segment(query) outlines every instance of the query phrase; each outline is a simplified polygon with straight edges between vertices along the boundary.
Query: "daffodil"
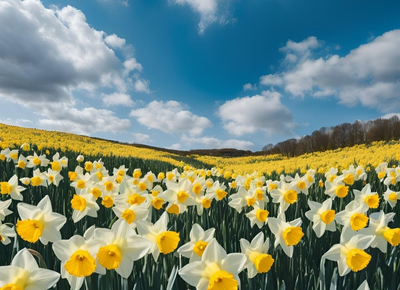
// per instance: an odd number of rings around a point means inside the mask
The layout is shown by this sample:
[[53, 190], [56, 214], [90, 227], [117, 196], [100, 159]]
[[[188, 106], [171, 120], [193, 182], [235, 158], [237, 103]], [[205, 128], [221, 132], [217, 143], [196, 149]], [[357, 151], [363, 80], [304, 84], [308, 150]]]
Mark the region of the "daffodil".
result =
[[4, 224], [1, 223], [1, 220], [0, 222], [0, 241], [3, 245], [7, 245], [12, 241], [8, 238], [11, 237], [15, 237], [16, 235], [16, 234], [13, 227], [9, 227], [8, 225]]
[[333, 245], [322, 257], [322, 264], [325, 259], [338, 262], [338, 271], [340, 276], [343, 276], [349, 273], [350, 271], [357, 272], [365, 268], [369, 263], [371, 259], [371, 255], [370, 255], [364, 251], [366, 249], [373, 243], [374, 237], [370, 235], [363, 235], [357, 234], [356, 236], [350, 228], [344, 227], [341, 235], [340, 244]]
[[201, 226], [197, 224], [193, 224], [190, 233], [190, 241], [179, 248], [177, 252], [183, 256], [190, 259], [190, 263], [196, 261], [200, 261], [203, 254], [207, 246], [214, 237], [215, 229], [211, 228], [205, 231]]
[[330, 181], [326, 180], [325, 185], [326, 189], [324, 193], [328, 195], [333, 199], [336, 197], [343, 198], [347, 196], [349, 189], [350, 188], [344, 184], [343, 180], [343, 176], [339, 176]]
[[125, 220], [121, 219], [114, 223], [111, 229], [103, 229], [99, 228], [94, 230], [94, 238], [102, 240], [106, 245], [100, 247], [96, 256], [100, 265], [108, 270], [115, 269], [117, 273], [124, 278], [128, 278], [132, 271], [133, 267], [133, 262], [145, 256], [149, 250], [151, 246], [147, 239], [137, 235], [135, 231], [131, 228]]
[[7, 181], [1, 182], [0, 183], [0, 191], [1, 195], [8, 195], [13, 199], [22, 201], [23, 199], [21, 192], [27, 189], [23, 187], [18, 185], [18, 179], [17, 175], [13, 175], [7, 183]]
[[365, 208], [354, 201], [353, 201], [348, 204], [344, 210], [336, 214], [335, 219], [336, 222], [344, 226], [345, 227], [349, 227], [354, 231], [356, 231], [366, 227], [367, 224], [369, 219], [367, 215], [365, 214], [366, 212]]
[[298, 199], [298, 195], [296, 190], [291, 186], [283, 180], [281, 180], [277, 189], [273, 189], [270, 193], [273, 199], [272, 202], [274, 203], [278, 203], [280, 204], [279, 211], [280, 213], [285, 212], [290, 205], [295, 203]]
[[66, 157], [65, 156], [60, 159], [60, 156], [58, 152], [53, 155], [51, 165], [52, 168], [51, 169], [55, 171], [61, 171], [63, 167], [64, 168], [68, 167], [68, 158]]
[[25, 156], [21, 154], [18, 159], [17, 163], [14, 165], [18, 168], [25, 169], [25, 168], [28, 163], [28, 162]]
[[363, 229], [359, 232], [360, 234], [371, 235], [375, 237], [375, 238], [371, 245], [372, 248], [379, 248], [383, 253], [387, 253], [387, 245], [388, 241], [394, 247], [400, 245], [400, 228], [396, 228], [392, 229], [386, 225], [394, 219], [395, 213], [388, 213], [386, 214], [382, 211], [378, 212], [370, 214], [370, 220], [369, 227]]
[[366, 211], [371, 208], [378, 208], [380, 199], [378, 193], [376, 192], [371, 192], [371, 187], [369, 183], [364, 186], [362, 190], [360, 191], [356, 189], [353, 190], [355, 196], [354, 200], [362, 207], [362, 209]]
[[145, 238], [150, 242], [151, 246], [150, 251], [152, 254], [155, 261], [157, 261], [160, 252], [164, 254], [168, 254], [174, 251], [177, 247], [180, 240], [179, 233], [172, 231], [167, 231], [168, 221], [168, 215], [165, 211], [154, 225], [152, 223], [145, 221], [138, 221], [137, 228], [139, 235]]
[[297, 193], [303, 193], [306, 195], [308, 195], [308, 191], [309, 187], [313, 184], [313, 179], [311, 178], [312, 183], [308, 180], [306, 175], [300, 177], [298, 173], [297, 172], [294, 178], [290, 176], [285, 176], [285, 181], [288, 182], [289, 182], [289, 186], [295, 190], [296, 190]]
[[37, 263], [31, 253], [25, 248], [24, 248], [15, 255], [10, 266], [0, 266], [0, 289], [21, 290], [39, 289], [44, 290], [53, 287], [58, 281], [60, 277], [60, 273], [46, 269], [39, 268]]
[[392, 190], [388, 188], [387, 189], [384, 194], [384, 198], [387, 203], [393, 208], [396, 206], [398, 200], [400, 200], [400, 192], [395, 192]]
[[72, 290], [79, 290], [84, 282], [85, 277], [89, 276], [95, 271], [102, 275], [106, 274], [104, 268], [100, 269], [97, 269], [96, 255], [100, 247], [105, 245], [105, 242], [99, 239], [93, 239], [86, 240], [83, 236], [75, 235], [68, 240], [60, 240], [54, 243], [52, 247], [55, 254], [61, 262], [61, 277], [67, 279], [70, 285]]
[[63, 176], [61, 175], [59, 171], [55, 171], [50, 168], [48, 168], [47, 172], [44, 172], [44, 174], [47, 178], [49, 184], [55, 184], [53, 185], [58, 186], [60, 181], [63, 180]]
[[0, 201], [0, 221], [4, 221], [5, 217], [13, 212], [7, 208], [11, 205], [12, 201], [12, 199], [9, 199], [5, 201]]
[[336, 231], [336, 225], [334, 220], [335, 216], [335, 210], [332, 210], [332, 199], [326, 199], [322, 204], [314, 201], [309, 200], [308, 203], [310, 210], [305, 213], [305, 215], [309, 220], [313, 222], [313, 229], [319, 239], [324, 233], [326, 229], [333, 232]]
[[20, 152], [16, 149], [10, 151], [10, 150], [7, 151], [8, 148], [7, 147], [5, 154], [5, 155], [7, 162], [10, 162], [12, 159], [14, 163], [17, 163], [19, 153]]
[[246, 212], [246, 217], [249, 218], [251, 227], [253, 227], [256, 223], [258, 227], [258, 228], [262, 228], [264, 225], [268, 223], [268, 218], [269, 214], [268, 210], [265, 209], [265, 202], [263, 201], [257, 201], [253, 206], [253, 210], [247, 213]]
[[265, 273], [269, 271], [274, 262], [274, 260], [271, 255], [267, 254], [269, 247], [269, 241], [268, 237], [264, 243], [264, 234], [265, 233], [261, 232], [255, 236], [251, 242], [251, 243], [245, 239], [240, 239], [240, 243], [241, 251], [247, 257], [247, 261], [245, 267], [248, 273], [248, 277], [251, 278], [255, 277], [259, 273]]
[[31, 168], [41, 166], [45, 167], [48, 166], [49, 162], [49, 161], [46, 157], [46, 155], [42, 155], [38, 156], [35, 151], [33, 156], [27, 156], [28, 163], [26, 166], [27, 168]]
[[222, 183], [221, 183], [217, 180], [214, 182], [212, 182], [208, 180], [209, 181], [206, 181], [207, 186], [206, 190], [206, 194], [209, 194], [214, 198], [220, 201], [221, 200], [227, 195], [226, 188], [226, 186]]
[[113, 211], [119, 219], [124, 219], [132, 228], [136, 228], [136, 224], [138, 221], [146, 219], [149, 213], [148, 209], [142, 206], [136, 204], [130, 205], [126, 203], [124, 204], [113, 207]]
[[275, 236], [275, 242], [274, 247], [276, 248], [279, 244], [287, 256], [292, 257], [293, 253], [293, 246], [299, 243], [304, 234], [301, 227], [302, 222], [301, 217], [293, 221], [289, 222], [286, 221], [285, 213], [280, 213], [277, 218], [269, 218], [268, 225], [271, 231]]
[[82, 194], [75, 194], [70, 202], [72, 207], [74, 211], [73, 210], [72, 218], [75, 223], [82, 219], [83, 217], [87, 215], [93, 217], [97, 217], [97, 212], [99, 209], [99, 207], [94, 196], [90, 193], [86, 193]]
[[229, 201], [228, 205], [232, 207], [240, 213], [242, 212], [244, 206], [250, 207], [254, 206], [254, 205], [258, 199], [254, 197], [253, 196], [248, 190], [246, 190], [244, 186], [240, 186], [238, 192], [229, 196], [230, 201]]
[[35, 187], [36, 187], [40, 186], [47, 187], [47, 176], [43, 173], [41, 172], [39, 168], [37, 168], [37, 169], [33, 171], [33, 175], [31, 178], [31, 182], [30, 184]]
[[45, 246], [49, 241], [54, 242], [61, 239], [60, 229], [62, 228], [66, 221], [66, 217], [60, 214], [53, 212], [51, 202], [49, 196], [47, 195], [35, 206], [24, 203], [18, 203], [17, 209], [21, 219], [16, 223], [16, 231], [21, 238], [31, 243], [35, 243], [39, 239]]
[[179, 274], [189, 285], [196, 287], [197, 290], [210, 290], [225, 289], [234, 290], [239, 288], [240, 282], [238, 275], [243, 269], [246, 263], [247, 259], [245, 255], [241, 253], [232, 253], [227, 255], [226, 251], [221, 247], [214, 238], [207, 246], [200, 261], [193, 262], [188, 264], [179, 270]]
[[397, 168], [393, 168], [389, 169], [386, 170], [387, 176], [384, 180], [383, 183], [387, 186], [395, 186], [400, 180], [400, 169], [398, 166]]
[[133, 205], [135, 204], [139, 205], [143, 203], [145, 203], [147, 208], [147, 204], [148, 200], [147, 198], [148, 194], [147, 190], [142, 191], [137, 185], [130, 185], [128, 180], [124, 179], [121, 183], [119, 189], [120, 194], [119, 195], [115, 197], [114, 202], [116, 205], [122, 204], [120, 205], [127, 204]]

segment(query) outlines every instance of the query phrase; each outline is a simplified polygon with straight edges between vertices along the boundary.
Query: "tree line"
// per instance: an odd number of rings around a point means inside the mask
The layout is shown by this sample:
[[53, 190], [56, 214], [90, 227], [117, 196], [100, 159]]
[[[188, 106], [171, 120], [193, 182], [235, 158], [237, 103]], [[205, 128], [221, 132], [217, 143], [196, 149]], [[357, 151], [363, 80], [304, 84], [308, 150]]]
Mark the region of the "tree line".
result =
[[310, 153], [319, 151], [332, 150], [339, 148], [348, 147], [360, 144], [367, 144], [376, 141], [383, 141], [396, 140], [400, 139], [400, 121], [399, 116], [395, 115], [389, 119], [384, 119], [380, 118], [364, 122], [358, 120], [352, 124], [348, 123], [344, 123], [333, 127], [323, 127], [309, 135], [304, 136], [299, 139], [292, 138], [276, 144], [277, 145], [270, 144], [267, 145], [262, 148], [262, 152], [269, 154], [281, 154], [290, 157], [301, 155], [305, 153]]

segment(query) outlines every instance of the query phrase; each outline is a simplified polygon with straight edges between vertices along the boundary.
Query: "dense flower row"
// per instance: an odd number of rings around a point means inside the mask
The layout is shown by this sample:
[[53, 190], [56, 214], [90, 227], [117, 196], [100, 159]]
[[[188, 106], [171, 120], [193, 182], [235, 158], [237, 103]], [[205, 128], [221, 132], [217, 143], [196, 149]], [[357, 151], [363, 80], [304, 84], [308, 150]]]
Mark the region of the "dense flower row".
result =
[[[325, 232], [341, 229], [340, 243], [334, 245], [322, 257], [322, 265], [325, 259], [337, 262], [340, 276], [363, 270], [371, 260], [371, 255], [364, 250], [371, 247], [386, 253], [388, 245], [397, 246], [400, 242], [400, 228], [389, 228], [388, 223], [394, 220], [395, 212], [386, 213], [382, 210], [370, 213], [372, 209], [378, 209], [381, 203], [389, 204], [392, 209], [400, 199], [400, 193], [393, 190], [400, 179], [400, 167], [389, 168], [387, 163], [380, 163], [374, 171], [387, 190], [383, 193], [373, 192], [370, 184], [366, 183], [367, 173], [363, 167], [351, 165], [340, 172], [334, 168], [325, 173], [324, 180], [316, 180], [316, 171], [311, 169], [300, 176], [281, 175], [279, 180], [266, 180], [265, 176], [256, 173], [244, 175], [232, 174], [226, 186], [215, 177], [221, 174], [215, 167], [210, 170], [197, 170], [187, 166], [182, 173], [177, 169], [156, 175], [150, 171], [145, 174], [137, 167], [129, 177], [127, 168], [123, 165], [109, 173], [101, 160], [85, 162], [81, 155], [76, 158], [80, 165], [68, 172], [69, 184], [75, 193], [69, 203], [73, 211], [72, 216], [66, 217], [59, 213], [53, 212], [50, 198], [47, 194], [35, 205], [24, 202], [24, 191], [28, 188], [58, 187], [63, 178], [62, 171], [68, 169], [69, 160], [57, 153], [49, 160], [46, 155], [30, 151], [30, 144], [23, 144], [20, 149], [5, 149], [0, 152], [0, 160], [16, 169], [11, 179], [0, 181], [0, 191], [4, 201], [0, 201], [0, 220], [4, 221], [7, 216], [13, 214], [9, 209], [12, 202], [16, 203], [19, 218], [15, 225], [0, 224], [0, 241], [7, 245], [17, 235], [24, 240], [33, 243], [52, 244], [52, 249], [62, 265], [59, 273], [39, 268], [26, 248], [16, 254], [10, 266], [0, 266], [0, 289], [49, 289], [61, 278], [67, 279], [72, 289], [80, 289], [86, 278], [94, 273], [105, 275], [107, 270], [114, 270], [124, 279], [131, 275], [134, 262], [150, 253], [157, 262], [160, 253], [166, 255], [176, 252], [189, 259], [189, 263], [179, 270], [179, 275], [189, 284], [199, 289], [238, 289], [240, 282], [237, 275], [246, 268], [249, 279], [269, 271], [275, 261], [269, 250], [269, 241], [261, 230], [251, 241], [240, 239], [241, 253], [227, 253], [214, 237], [215, 228], [204, 229], [198, 224], [191, 225], [190, 240], [178, 248], [180, 241], [179, 232], [168, 230], [169, 215], [178, 215], [187, 211], [189, 207], [195, 207], [198, 215], [211, 208], [213, 203], [228, 200], [228, 204], [239, 213], [245, 211], [251, 228], [255, 225], [261, 229], [267, 225], [274, 236], [274, 250], [281, 248], [288, 257], [292, 257], [296, 246], [304, 236], [301, 217], [291, 221], [286, 220], [286, 211], [298, 201], [300, 194], [308, 197], [310, 188], [316, 186], [324, 189], [325, 197], [322, 203], [308, 199], [309, 209], [304, 216], [312, 222], [315, 234], [319, 239]], [[88, 228], [83, 236], [76, 235], [63, 240], [60, 231], [68, 219], [78, 222], [87, 216], [96, 217], [101, 206], [112, 209], [116, 220], [110, 228]], [[331, 207], [335, 198], [343, 199], [350, 194], [354, 197], [341, 212]], [[267, 206], [270, 202], [279, 205], [277, 217], [270, 217]], [[154, 224], [150, 221], [153, 209], [164, 212]], [[362, 191], [350, 188], [356, 181], [365, 182]], [[18, 168], [32, 175], [26, 177], [18, 177]], [[367, 287], [365, 283], [360, 287]]]

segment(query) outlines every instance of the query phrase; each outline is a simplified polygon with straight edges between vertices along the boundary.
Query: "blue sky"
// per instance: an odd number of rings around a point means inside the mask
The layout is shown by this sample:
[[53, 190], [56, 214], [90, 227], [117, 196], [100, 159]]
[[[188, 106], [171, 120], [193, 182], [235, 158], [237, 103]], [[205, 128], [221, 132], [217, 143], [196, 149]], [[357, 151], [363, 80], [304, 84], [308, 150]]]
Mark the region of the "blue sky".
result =
[[366, 121], [380, 117], [389, 117], [400, 112], [400, 1], [302, 1], [280, 0], [98, 0], [72, 1], [0, 0], [0, 122], [14, 125], [70, 132], [127, 142], [179, 149], [218, 148], [236, 148], [257, 151], [269, 143], [275, 144], [289, 138], [299, 138], [320, 128], [358, 120]]

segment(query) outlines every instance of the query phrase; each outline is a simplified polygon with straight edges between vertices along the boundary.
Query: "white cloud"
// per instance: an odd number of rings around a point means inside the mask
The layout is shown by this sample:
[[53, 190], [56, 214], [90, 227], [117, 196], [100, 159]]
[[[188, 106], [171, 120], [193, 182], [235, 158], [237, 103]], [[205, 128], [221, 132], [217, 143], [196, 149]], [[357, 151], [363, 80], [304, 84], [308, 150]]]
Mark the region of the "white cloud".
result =
[[203, 145], [204, 148], [209, 149], [232, 148], [247, 150], [250, 150], [254, 145], [254, 143], [247, 141], [233, 139], [225, 140], [220, 140], [216, 138], [212, 137], [202, 137], [198, 138], [190, 137], [183, 135], [180, 140], [189, 146], [191, 146], [194, 144], [199, 144]]
[[133, 102], [130, 96], [130, 95], [116, 92], [109, 95], [103, 94], [102, 93], [102, 97], [103, 103], [107, 106], [116, 106], [120, 105], [124, 106], [131, 107], [135, 105], [135, 102]]
[[[0, 123], [16, 126], [24, 127], [27, 126], [32, 126], [33, 121], [26, 119], [15, 119], [8, 118], [4, 119], [0, 119]], [[0, 10], [1, 8], [1, 2], [0, 4]]]
[[133, 133], [134, 140], [139, 143], [148, 143], [153, 142], [153, 141], [149, 135], [141, 133]]
[[112, 47], [117, 48], [121, 48], [125, 46], [126, 40], [117, 36], [116, 34], [111, 34], [113, 35], [109, 35], [104, 38], [105, 43], [111, 46]]
[[254, 133], [259, 130], [264, 131], [270, 134], [276, 133], [283, 134], [291, 134], [293, 129], [298, 125], [293, 122], [292, 113], [280, 101], [281, 96], [278, 92], [270, 91], [265, 91], [261, 95], [257, 95], [250, 97], [238, 98], [225, 102], [219, 109], [218, 113], [223, 122], [223, 127], [231, 134], [238, 136]]
[[400, 113], [390, 113], [386, 114], [380, 117], [382, 119], [389, 119], [395, 116], [398, 116], [396, 117], [400, 118]]
[[128, 0], [97, 0], [98, 2], [106, 4], [121, 4], [125, 6], [129, 6]]
[[254, 84], [253, 86], [251, 83], [246, 83], [248, 84], [243, 85], [243, 89], [244, 91], [249, 90], [256, 90], [257, 88], [258, 87]]
[[130, 116], [135, 117], [139, 123], [149, 128], [157, 129], [167, 133], [186, 132], [192, 135], [198, 135], [202, 133], [204, 129], [211, 126], [212, 124], [207, 118], [195, 115], [189, 111], [184, 109], [181, 104], [175, 101], [161, 102], [163, 101], [153, 101], [145, 107], [131, 111]]
[[232, 7], [231, 0], [169, 0], [167, 2], [182, 5], [188, 5], [195, 12], [200, 14], [200, 21], [198, 24], [198, 30], [199, 34], [204, 34], [205, 29], [212, 24], [217, 22], [223, 25], [227, 24], [231, 21], [236, 21], [231, 17], [231, 13]]
[[[348, 54], [342, 57], [338, 55], [329, 55], [325, 57], [313, 58], [310, 50], [319, 46], [320, 42], [315, 38], [310, 37], [299, 43], [289, 42], [282, 51], [289, 53], [294, 51], [303, 55], [292, 65], [284, 68], [280, 74], [270, 75], [261, 77], [261, 80], [275, 76], [281, 80], [284, 90], [295, 96], [303, 97], [310, 95], [316, 97], [335, 97], [339, 99], [339, 103], [349, 106], [354, 106], [360, 104], [367, 107], [375, 108], [382, 112], [387, 112], [391, 110], [400, 108], [400, 30], [392, 30], [353, 50]], [[263, 85], [274, 85], [273, 83], [266, 81]]]
[[266, 85], [279, 86], [283, 84], [283, 81], [281, 77], [275, 74], [268, 74], [270, 75], [261, 76], [260, 79], [260, 84], [262, 85]]
[[[43, 118], [39, 124], [49, 126], [53, 129], [89, 133], [99, 131], [118, 131], [126, 129], [130, 125], [129, 120], [115, 117], [112, 111], [95, 109], [90, 107], [77, 109], [75, 105], [84, 103], [75, 96], [79, 90], [81, 96], [88, 92], [92, 99], [102, 96], [106, 105], [133, 105], [126, 91], [135, 90], [135, 81], [140, 79], [141, 64], [132, 57], [133, 49], [125, 40], [114, 34], [108, 35], [104, 32], [97, 30], [88, 24], [84, 13], [73, 7], [69, 6], [58, 8], [54, 6], [50, 9], [45, 8], [39, 0], [1, 0], [0, 5], [0, 68], [0, 98], [16, 103], [28, 108], [37, 115]], [[121, 49], [128, 59], [119, 59], [114, 52], [113, 48]], [[107, 88], [107, 96], [98, 91]], [[51, 112], [51, 108], [55, 108], [57, 114]], [[130, 75], [131, 71], [135, 71], [135, 75]], [[77, 122], [80, 118], [86, 122]], [[150, 81], [146, 81], [147, 89]], [[117, 97], [111, 101], [111, 96]]]
[[38, 122], [43, 126], [49, 129], [54, 129], [69, 132], [80, 134], [91, 134], [97, 132], [109, 132], [114, 133], [127, 130], [130, 126], [130, 121], [127, 119], [121, 119], [115, 116], [112, 111], [101, 109], [96, 109], [92, 107], [85, 108], [81, 110], [75, 108], [67, 109], [60, 107], [54, 107], [50, 108], [46, 108], [43, 114], [48, 119], [42, 119]]
[[176, 143], [167, 148], [177, 150], [181, 149], [181, 145], [178, 143]]
[[139, 92], [143, 92], [149, 94], [151, 92], [149, 88], [150, 81], [143, 79], [137, 79], [134, 86], [136, 91]]

